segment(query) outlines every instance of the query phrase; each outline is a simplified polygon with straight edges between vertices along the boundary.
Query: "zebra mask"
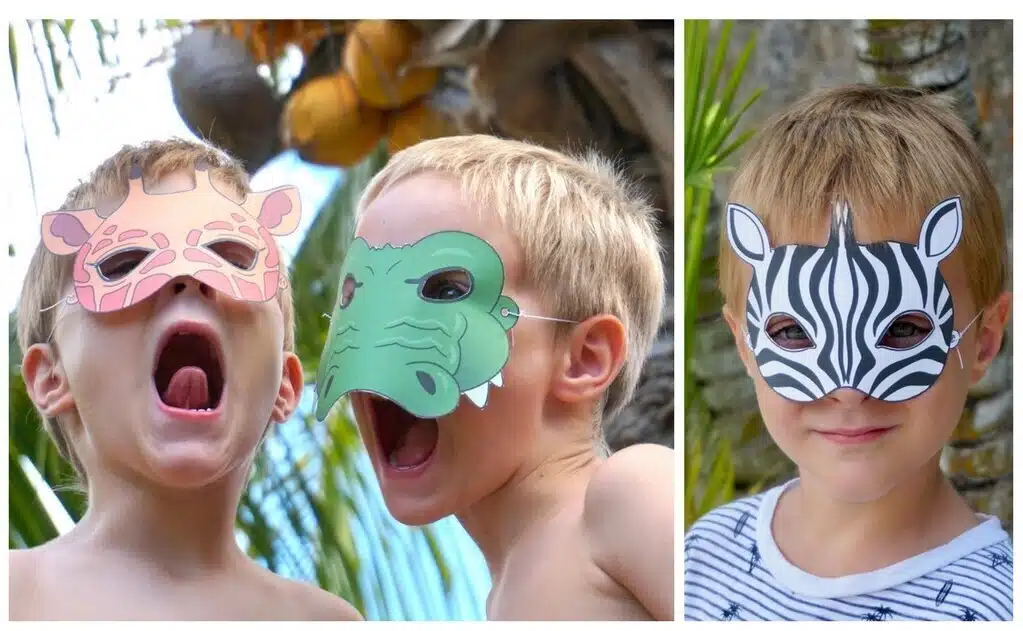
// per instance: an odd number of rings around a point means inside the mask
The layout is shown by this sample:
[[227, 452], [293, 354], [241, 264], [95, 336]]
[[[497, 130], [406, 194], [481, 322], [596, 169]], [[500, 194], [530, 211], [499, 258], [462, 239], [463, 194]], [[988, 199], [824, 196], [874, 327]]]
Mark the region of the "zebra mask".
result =
[[[847, 203], [836, 204], [829, 239], [823, 247], [795, 244], [771, 247], [765, 227], [752, 211], [738, 204], [727, 204], [726, 229], [731, 248], [753, 271], [746, 302], [745, 339], [768, 386], [783, 397], [800, 403], [818, 400], [841, 388], [852, 388], [880, 401], [899, 402], [918, 396], [937, 381], [951, 352], [980, 313], [960, 332], [954, 330], [954, 311], [951, 294], [938, 266], [960, 242], [963, 220], [960, 197], [940, 201], [924, 219], [917, 244], [889, 241], [861, 244], [855, 240]], [[929, 322], [929, 330], [909, 347], [891, 343], [890, 330], [907, 316]], [[784, 348], [768, 333], [768, 326], [778, 317], [801, 328], [800, 349]]]

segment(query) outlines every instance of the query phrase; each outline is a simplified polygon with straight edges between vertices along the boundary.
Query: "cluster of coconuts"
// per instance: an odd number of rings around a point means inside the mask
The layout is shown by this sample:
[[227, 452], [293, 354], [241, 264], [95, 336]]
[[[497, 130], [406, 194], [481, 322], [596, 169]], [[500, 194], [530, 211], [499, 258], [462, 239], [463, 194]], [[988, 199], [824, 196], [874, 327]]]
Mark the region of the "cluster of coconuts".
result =
[[385, 138], [388, 153], [392, 154], [426, 139], [447, 135], [450, 129], [443, 116], [431, 108], [426, 98], [438, 83], [439, 73], [436, 68], [406, 68], [420, 39], [418, 31], [408, 23], [396, 20], [360, 20], [346, 30], [341, 70], [334, 74], [315, 78], [299, 88], [288, 100], [283, 113], [281, 126], [284, 144], [299, 149], [304, 159], [314, 163], [348, 168], [359, 162]]

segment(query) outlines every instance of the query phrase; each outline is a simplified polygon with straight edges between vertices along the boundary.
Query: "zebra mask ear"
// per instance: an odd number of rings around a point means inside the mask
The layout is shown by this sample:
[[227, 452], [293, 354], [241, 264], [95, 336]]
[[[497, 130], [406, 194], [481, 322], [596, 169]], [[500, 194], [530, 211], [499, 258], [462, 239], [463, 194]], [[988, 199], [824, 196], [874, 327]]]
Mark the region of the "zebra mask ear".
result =
[[729, 242], [733, 250], [740, 258], [752, 266], [757, 267], [766, 260], [771, 248], [766, 230], [759, 218], [749, 209], [739, 204], [729, 203], [726, 209], [726, 229]]
[[917, 248], [923, 258], [932, 260], [935, 265], [946, 257], [950, 255], [961, 239], [963, 227], [963, 217], [960, 197], [954, 197], [940, 202], [929, 212], [922, 225]]

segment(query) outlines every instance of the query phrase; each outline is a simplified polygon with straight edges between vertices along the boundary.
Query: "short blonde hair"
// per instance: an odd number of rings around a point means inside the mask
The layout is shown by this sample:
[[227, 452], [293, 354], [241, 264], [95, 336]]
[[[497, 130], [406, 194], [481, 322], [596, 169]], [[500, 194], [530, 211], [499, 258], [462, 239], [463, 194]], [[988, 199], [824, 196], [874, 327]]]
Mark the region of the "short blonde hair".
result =
[[603, 442], [601, 418], [615, 416], [631, 398], [660, 323], [665, 291], [661, 248], [655, 233], [655, 210], [611, 162], [593, 153], [576, 158], [536, 145], [484, 135], [446, 137], [421, 143], [394, 155], [364, 191], [356, 211], [357, 218], [371, 202], [401, 180], [425, 171], [449, 175], [459, 180], [463, 197], [484, 212], [493, 211], [523, 251], [525, 282], [537, 289], [550, 312], [546, 315], [578, 322], [599, 314], [612, 314], [621, 320], [627, 333], [628, 351], [621, 372], [610, 385], [598, 407], [595, 423], [598, 437]]
[[[967, 127], [957, 116], [949, 99], [914, 89], [856, 85], [815, 92], [773, 117], [755, 137], [733, 179], [728, 201], [746, 206], [763, 220], [773, 245], [801, 242], [831, 220], [832, 204], [846, 198], [858, 233], [868, 228], [892, 233], [917, 231], [925, 215], [938, 202], [957, 195], [962, 198], [964, 223], [961, 242], [951, 256], [965, 265], [971, 295], [978, 310], [990, 304], [1005, 287], [1008, 263], [1003, 212], [991, 174]], [[720, 230], [719, 281], [726, 305], [735, 313], [743, 313], [749, 272], [731, 249], [724, 229]]]
[[[135, 162], [141, 165], [143, 177], [154, 182], [180, 171], [193, 171], [197, 163], [206, 162], [213, 178], [227, 187], [226, 191], [243, 199], [249, 192], [249, 178], [240, 163], [218, 149], [201, 143], [182, 139], [146, 142], [138, 146], [126, 146], [98, 166], [85, 181], [74, 187], [58, 210], [69, 210], [96, 207], [113, 212], [128, 195], [130, 170]], [[51, 339], [57, 316], [57, 309], [48, 309], [63, 298], [71, 284], [74, 255], [59, 256], [52, 253], [40, 242], [34, 253], [25, 276], [16, 316], [19, 345], [23, 354], [31, 345], [48, 342], [55, 347], [55, 340]], [[82, 481], [87, 481], [85, 470], [61, 427], [58, 419], [44, 417], [40, 411], [44, 427], [54, 441], [61, 456], [70, 462]], [[292, 351], [294, 344], [294, 319], [291, 290], [289, 283], [286, 288], [278, 290], [277, 298], [284, 318], [284, 351]]]

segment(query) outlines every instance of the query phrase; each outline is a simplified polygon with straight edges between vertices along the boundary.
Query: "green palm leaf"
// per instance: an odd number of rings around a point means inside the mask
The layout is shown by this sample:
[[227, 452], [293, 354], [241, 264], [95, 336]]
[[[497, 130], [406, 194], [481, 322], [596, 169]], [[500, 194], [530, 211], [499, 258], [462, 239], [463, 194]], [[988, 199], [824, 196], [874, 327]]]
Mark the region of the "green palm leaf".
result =
[[759, 90], [753, 92], [737, 109], [733, 107], [748, 63], [755, 48], [753, 37], [745, 45], [735, 64], [726, 72], [725, 66], [732, 26], [728, 21], [722, 25], [717, 43], [711, 56], [710, 22], [705, 20], [685, 20], [685, 67], [684, 122], [685, 134], [684, 179], [685, 183], [684, 336], [683, 358], [684, 372], [685, 447], [684, 518], [686, 528], [707, 511], [732, 499], [735, 492], [735, 474], [730, 442], [712, 426], [711, 416], [693, 374], [692, 363], [696, 346], [694, 342], [698, 315], [704, 312], [700, 290], [714, 270], [704, 269], [705, 248], [704, 241], [708, 229], [716, 176], [728, 169], [728, 160], [753, 135], [747, 130], [729, 143], [741, 118], [761, 94]]

